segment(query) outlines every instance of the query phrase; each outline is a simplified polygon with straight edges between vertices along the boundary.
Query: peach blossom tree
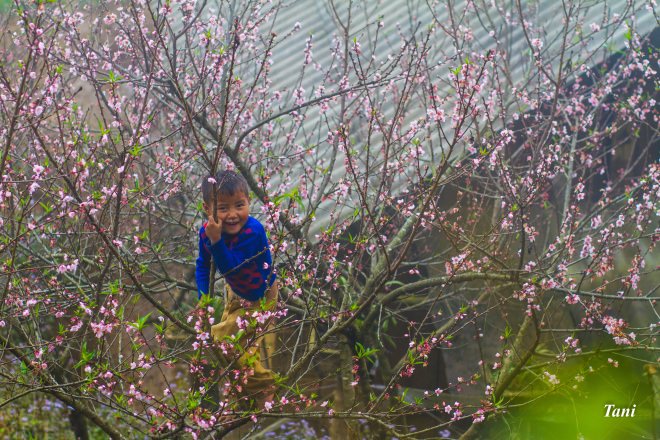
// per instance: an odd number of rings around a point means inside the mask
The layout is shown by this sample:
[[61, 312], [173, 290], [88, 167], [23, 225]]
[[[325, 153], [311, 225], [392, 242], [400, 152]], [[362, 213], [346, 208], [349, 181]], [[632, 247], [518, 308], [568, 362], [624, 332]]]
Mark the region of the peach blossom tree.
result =
[[[214, 2], [193, 0], [80, 2], [14, 2], [4, 14], [0, 50], [0, 376], [0, 432], [10, 434], [9, 415], [25, 415], [29, 429], [42, 434], [48, 430], [31, 409], [48, 407], [52, 425], [86, 439], [95, 433], [113, 438], [219, 438], [236, 429], [246, 436], [278, 433], [285, 420], [300, 419], [314, 434], [342, 438], [479, 437], [518, 406], [583, 387], [585, 378], [612, 369], [629, 357], [657, 362], [657, 255], [660, 170], [658, 166], [657, 39], [640, 32], [637, 23], [656, 14], [655, 2], [612, 2], [611, 8], [567, 0], [557, 10], [555, 23], [539, 18], [545, 2], [422, 2], [395, 26], [379, 14], [380, 3], [328, 2], [324, 9], [334, 29], [332, 35], [315, 36], [310, 22], [288, 24], [284, 17], [297, 2]], [[236, 369], [233, 360], [244, 349], [231, 341], [213, 341], [208, 331], [223, 309], [222, 276], [215, 276], [215, 294], [198, 302], [194, 277], [197, 231], [204, 221], [199, 183], [220, 168], [235, 169], [248, 179], [252, 214], [266, 226], [282, 291], [276, 311], [256, 313], [243, 323], [267, 337], [269, 362], [279, 374], [276, 398], [258, 407], [247, 405], [241, 387], [252, 371]], [[422, 381], [434, 367], [443, 370], [434, 380]], [[608, 359], [591, 369], [590, 362], [603, 354]]]

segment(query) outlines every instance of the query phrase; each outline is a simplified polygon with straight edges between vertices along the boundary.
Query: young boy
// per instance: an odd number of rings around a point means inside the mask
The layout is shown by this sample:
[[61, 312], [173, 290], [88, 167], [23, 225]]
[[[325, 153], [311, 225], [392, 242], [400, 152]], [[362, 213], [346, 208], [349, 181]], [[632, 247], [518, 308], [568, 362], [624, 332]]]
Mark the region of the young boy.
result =
[[[210, 177], [202, 182], [203, 207], [209, 220], [199, 230], [199, 256], [196, 262], [196, 278], [199, 296], [209, 293], [210, 264], [212, 257], [218, 271], [225, 279], [227, 286], [227, 300], [220, 323], [211, 326], [211, 334], [217, 342], [238, 334], [240, 330], [245, 331], [238, 342], [245, 350], [236, 363], [237, 367], [248, 367], [254, 371], [243, 388], [244, 395], [256, 397], [258, 401], [268, 400], [272, 395], [274, 380], [273, 372], [263, 367], [260, 360], [259, 339], [255, 340], [255, 329], [252, 324], [239, 329], [239, 322], [256, 310], [270, 310], [277, 304], [278, 290], [266, 233], [260, 222], [249, 215], [249, 189], [246, 180], [237, 173], [230, 171], [219, 171], [215, 177]], [[216, 197], [217, 222], [213, 212], [213, 197]], [[213, 195], [214, 180], [217, 191]], [[266, 301], [261, 309], [263, 297]]]

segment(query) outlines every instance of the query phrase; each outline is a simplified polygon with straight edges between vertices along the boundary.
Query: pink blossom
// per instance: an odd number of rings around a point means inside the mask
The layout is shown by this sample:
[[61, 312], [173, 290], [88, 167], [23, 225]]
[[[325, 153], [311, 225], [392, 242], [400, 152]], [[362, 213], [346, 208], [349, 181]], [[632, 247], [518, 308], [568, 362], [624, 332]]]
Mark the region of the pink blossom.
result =
[[559, 385], [560, 381], [557, 377], [557, 376], [546, 371], [545, 370], [544, 375], [545, 375], [547, 380], [553, 385]]
[[428, 108], [427, 111], [427, 115], [430, 121], [435, 122], [439, 122], [437, 121], [444, 122], [445, 120], [445, 113], [443, 109]]
[[582, 258], [586, 258], [590, 256], [594, 253], [595, 249], [592, 245], [592, 240], [590, 236], [586, 236], [584, 240], [583, 246], [579, 256]]

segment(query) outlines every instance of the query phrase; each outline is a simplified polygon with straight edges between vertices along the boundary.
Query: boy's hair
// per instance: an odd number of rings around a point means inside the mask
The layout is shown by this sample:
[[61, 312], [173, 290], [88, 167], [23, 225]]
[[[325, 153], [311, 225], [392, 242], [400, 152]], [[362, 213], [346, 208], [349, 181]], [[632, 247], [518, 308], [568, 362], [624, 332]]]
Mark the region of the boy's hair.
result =
[[202, 194], [204, 202], [208, 204], [212, 203], [213, 182], [208, 180], [213, 177], [216, 183], [216, 194], [221, 195], [233, 195], [237, 192], [243, 192], [249, 199], [249, 187], [245, 178], [241, 175], [233, 171], [225, 170], [221, 170], [216, 173], [215, 177], [209, 175], [202, 181]]

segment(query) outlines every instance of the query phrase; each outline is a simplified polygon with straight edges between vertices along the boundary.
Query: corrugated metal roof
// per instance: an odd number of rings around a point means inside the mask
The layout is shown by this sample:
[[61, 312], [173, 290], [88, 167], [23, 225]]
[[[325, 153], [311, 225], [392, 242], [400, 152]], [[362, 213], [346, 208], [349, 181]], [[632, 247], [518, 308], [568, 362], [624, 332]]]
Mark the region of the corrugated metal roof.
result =
[[[438, 5], [432, 10], [426, 0], [419, 1], [391, 0], [387, 1], [365, 1], [353, 6], [350, 38], [356, 37], [365, 45], [370, 30], [373, 37], [375, 20], [381, 18], [384, 25], [380, 34], [397, 46], [400, 42], [397, 34], [399, 26], [403, 33], [408, 33], [419, 24], [419, 32], [423, 31], [434, 22], [434, 16], [443, 24], [449, 26], [453, 18], [456, 27], [461, 26], [472, 29], [474, 39], [469, 50], [483, 52], [497, 47], [496, 40], [510, 53], [513, 79], [522, 79], [522, 71], [526, 63], [522, 58], [529, 58], [529, 51], [522, 27], [517, 23], [516, 1], [477, 1], [475, 10], [463, 13], [467, 2], [463, 1], [432, 2]], [[299, 38], [293, 38], [273, 50], [272, 86], [277, 89], [285, 88], [290, 90], [295, 87], [298, 79], [307, 35], [313, 35], [314, 60], [325, 67], [331, 59], [330, 49], [332, 38], [339, 33], [328, 2], [313, 0], [298, 0], [287, 4], [277, 16], [273, 31], [282, 35], [293, 29], [296, 23], [300, 24]], [[608, 16], [610, 20], [617, 14], [629, 17], [637, 32], [643, 35], [651, 31], [657, 24], [654, 14], [646, 9], [645, 2], [624, 0], [604, 1], [579, 1], [580, 6], [573, 9], [571, 16], [580, 18], [585, 35], [591, 33], [590, 26], [593, 22], [602, 27], [603, 18]], [[556, 52], [561, 43], [564, 14], [563, 2], [552, 0], [525, 2], [524, 8], [534, 26], [541, 22], [544, 34], [539, 36], [544, 42], [543, 53], [548, 54]], [[574, 49], [574, 54], [591, 52], [600, 47], [607, 36], [619, 48], [623, 46], [627, 26], [620, 25], [613, 27], [603, 28], [588, 40], [585, 47]], [[308, 69], [302, 85], [308, 93], [312, 91], [312, 86], [319, 83], [323, 73]], [[436, 55], [451, 46], [450, 39], [441, 29], [433, 35], [436, 40]], [[345, 21], [348, 14], [349, 1], [340, 1], [335, 7]], [[602, 60], [607, 53], [603, 49], [600, 53], [600, 59], [594, 59], [592, 65]], [[508, 24], [505, 19], [507, 13], [512, 17]], [[499, 4], [499, 12], [493, 4]]]
[[[416, 27], [421, 35], [435, 20], [450, 27], [453, 19], [455, 28], [472, 29], [473, 41], [464, 48], [466, 54], [472, 51], [484, 53], [489, 49], [506, 50], [510, 57], [510, 71], [513, 84], [522, 84], [529, 72], [531, 53], [522, 26], [518, 23], [517, 1], [474, 1], [476, 8], [465, 11], [467, 1], [391, 0], [355, 2], [351, 11], [351, 38], [356, 37], [366, 49], [369, 39], [373, 38], [376, 20], [381, 18], [384, 26], [379, 33], [395, 48], [401, 43], [399, 32], [406, 34]], [[570, 27], [580, 26], [585, 36], [593, 32], [592, 23], [602, 29], [583, 42], [569, 41], [570, 47], [566, 54], [564, 61], [570, 56], [574, 61], [594, 65], [603, 60], [612, 49], [623, 48], [625, 40], [624, 35], [628, 30], [625, 25], [606, 25], [603, 21], [611, 22], [617, 14], [628, 17], [628, 21], [641, 36], [649, 33], [657, 24], [654, 14], [646, 9], [644, 2], [622, 0], [608, 1], [576, 1], [573, 10], [564, 10], [566, 2], [543, 0], [523, 2], [521, 6], [525, 15], [533, 25], [542, 25], [541, 33], [529, 35], [543, 41], [542, 53], [555, 69], [559, 62], [558, 50], [561, 45], [565, 15], [570, 15]], [[274, 32], [284, 34], [300, 23], [299, 37], [289, 39], [286, 44], [273, 49], [272, 81], [274, 89], [291, 91], [298, 87], [299, 75], [307, 36], [313, 35], [313, 59], [324, 67], [330, 64], [332, 55], [330, 49], [334, 37], [341, 32], [333, 19], [332, 3], [309, 0], [300, 0], [288, 3], [277, 16]], [[430, 59], [444, 61], [457, 52], [452, 46], [450, 36], [437, 26]], [[322, 82], [323, 72], [308, 68], [301, 84], [308, 97], [312, 99], [315, 86]], [[318, 230], [327, 224], [329, 212], [336, 206], [333, 202], [327, 202], [317, 212], [316, 226], [311, 230]], [[349, 13], [350, 1], [333, 2], [335, 9], [345, 22]], [[409, 122], [424, 115], [425, 108], [411, 106], [404, 119]], [[343, 157], [339, 157], [332, 172], [334, 180], [346, 174]], [[319, 122], [318, 116], [311, 112], [303, 127], [309, 134]], [[441, 66], [434, 75], [446, 76], [449, 66]], [[602, 47], [605, 39], [615, 46]], [[354, 74], [349, 76], [352, 84], [358, 80]], [[575, 29], [570, 31], [571, 38], [577, 33]], [[585, 59], [586, 54], [592, 54], [592, 58]], [[360, 133], [352, 133], [358, 139]]]
[[[420, 37], [437, 20], [429, 59], [439, 63], [432, 74], [436, 78], [446, 78], [449, 68], [459, 64], [465, 55], [472, 52], [483, 53], [490, 49], [504, 50], [509, 54], [511, 80], [514, 85], [524, 85], [533, 65], [531, 50], [519, 21], [518, 0], [477, 0], [470, 2], [462, 0], [402, 0], [336, 1], [297, 0], [282, 3], [272, 25], [272, 31], [282, 37], [299, 25], [299, 31], [272, 50], [271, 89], [285, 91], [285, 108], [294, 104], [293, 91], [299, 87], [304, 88], [306, 98], [313, 98], [316, 87], [324, 82], [325, 71], [306, 66], [304, 78], [300, 75], [307, 39], [311, 34], [313, 45], [313, 61], [325, 68], [331, 65], [333, 39], [341, 32], [332, 10], [346, 23], [350, 14], [351, 29], [349, 37], [358, 39], [365, 53], [370, 54], [369, 46], [375, 35], [376, 23], [382, 20], [383, 25], [379, 32], [382, 45], [392, 49], [373, 54], [378, 62], [387, 58], [388, 53], [395, 53], [401, 42], [400, 34], [409, 35], [414, 28]], [[523, 13], [535, 29], [529, 37], [543, 40], [542, 55], [555, 70], [559, 62], [558, 49], [561, 45], [565, 16], [570, 15], [571, 38], [578, 34], [577, 25], [586, 36], [593, 32], [592, 25], [602, 28], [584, 41], [572, 40], [566, 55], [577, 62], [594, 65], [602, 61], [612, 49], [618, 49], [624, 46], [627, 25], [609, 25], [617, 15], [625, 17], [641, 36], [651, 32], [657, 24], [654, 12], [646, 9], [647, 2], [627, 0], [604, 1], [600, 0], [568, 1], [540, 0], [520, 2]], [[327, 131], [323, 124], [323, 117], [315, 109], [307, 109], [307, 117], [298, 136], [293, 142], [304, 144], [303, 134], [316, 133], [319, 151], [328, 151], [332, 148], [324, 141]], [[320, 230], [327, 224], [331, 210], [338, 208], [335, 202], [329, 201], [322, 204], [316, 212], [316, 219], [312, 232]], [[471, 35], [458, 57], [449, 34], [443, 30], [443, 25]], [[420, 104], [407, 108], [404, 124], [423, 116], [426, 110]], [[344, 159], [340, 153], [331, 171], [334, 181], [345, 175]], [[291, 176], [302, 176], [305, 172], [303, 160], [290, 161]], [[328, 159], [321, 154], [318, 160], [321, 167], [328, 167]], [[354, 85], [357, 81], [357, 76], [349, 68], [349, 82]], [[351, 134], [359, 143], [361, 135], [354, 125]], [[273, 176], [271, 191], [279, 186], [278, 176]], [[279, 189], [296, 187], [297, 182], [283, 184]], [[566, 10], [568, 3], [575, 4], [572, 9]], [[615, 46], [603, 47], [605, 41]], [[270, 140], [276, 143], [284, 140], [276, 138]], [[253, 145], [254, 149], [260, 154], [258, 145]], [[466, 10], [468, 3], [475, 6]], [[377, 139], [371, 143], [377, 145]], [[337, 115], [331, 110], [330, 115]]]

